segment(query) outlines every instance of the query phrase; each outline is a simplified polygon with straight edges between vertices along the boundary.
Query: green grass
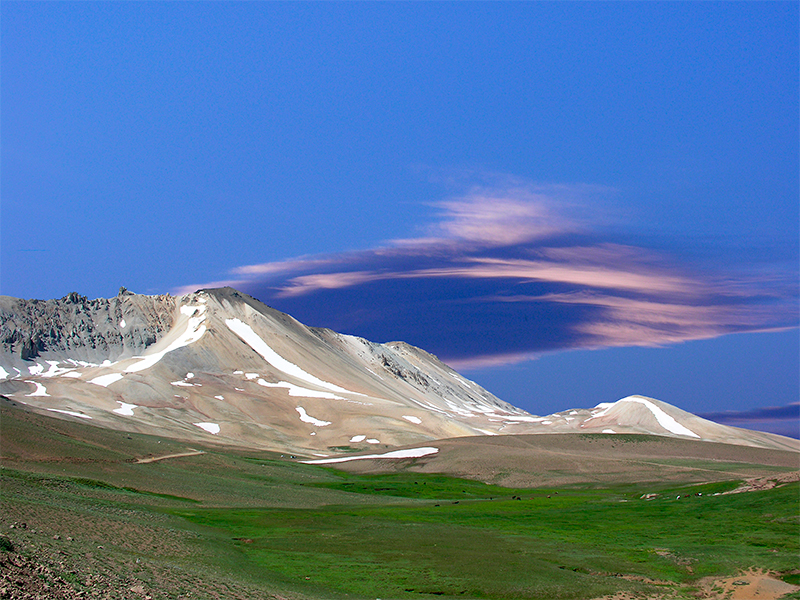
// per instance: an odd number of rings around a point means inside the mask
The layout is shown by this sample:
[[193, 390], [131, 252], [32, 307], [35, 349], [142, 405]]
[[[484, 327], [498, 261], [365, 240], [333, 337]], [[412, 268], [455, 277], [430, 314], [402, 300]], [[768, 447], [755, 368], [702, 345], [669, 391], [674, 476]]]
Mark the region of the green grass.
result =
[[[318, 484], [370, 495], [396, 493], [398, 502], [390, 505], [335, 506], [298, 510], [258, 509], [196, 509], [172, 513], [194, 523], [226, 532], [258, 570], [318, 583], [328, 590], [367, 596], [414, 597], [432, 595], [498, 598], [591, 598], [621, 589], [640, 590], [647, 585], [618, 578], [615, 573], [685, 584], [703, 576], [730, 574], [752, 566], [783, 571], [794, 568], [798, 551], [797, 484], [750, 494], [708, 495], [732, 485], [718, 484], [665, 489], [656, 500], [639, 500], [640, 489], [508, 490], [447, 477], [403, 474], [392, 476], [346, 476], [341, 482]], [[427, 502], [408, 502], [407, 498], [424, 498]], [[510, 499], [520, 493], [523, 500]]]
[[[15, 460], [0, 470], [0, 521], [24, 520], [32, 524], [26, 531], [7, 530], [12, 548], [25, 548], [40, 535], [39, 543], [57, 544], [60, 559], [79, 566], [103, 544], [103, 559], [124, 573], [141, 568], [141, 577], [168, 599], [207, 583], [216, 591], [232, 584], [255, 592], [236, 597], [261, 598], [271, 591], [290, 598], [359, 598], [590, 599], [625, 590], [649, 597], [691, 598], [695, 581], [706, 576], [731, 576], [751, 567], [777, 571], [786, 582], [800, 584], [796, 574], [800, 535], [800, 490], [797, 483], [759, 492], [721, 494], [738, 486], [736, 480], [699, 484], [684, 483], [613, 484], [612, 479], [557, 488], [513, 489], [442, 475], [403, 472], [375, 475], [354, 474], [277, 458], [275, 454], [206, 447], [206, 454], [145, 464], [131, 463], [131, 456], [182, 451], [182, 445], [57, 422], [46, 438], [58, 456], [77, 460]], [[4, 440], [15, 439], [21, 454], [33, 423], [23, 422], [14, 438], [13, 421], [4, 415]], [[693, 461], [689, 465], [725, 473], [735, 468], [727, 463]], [[118, 447], [118, 458], [104, 458], [99, 448]], [[620, 437], [622, 444], [637, 444], [639, 437]], [[64, 545], [66, 535], [76, 539]]]

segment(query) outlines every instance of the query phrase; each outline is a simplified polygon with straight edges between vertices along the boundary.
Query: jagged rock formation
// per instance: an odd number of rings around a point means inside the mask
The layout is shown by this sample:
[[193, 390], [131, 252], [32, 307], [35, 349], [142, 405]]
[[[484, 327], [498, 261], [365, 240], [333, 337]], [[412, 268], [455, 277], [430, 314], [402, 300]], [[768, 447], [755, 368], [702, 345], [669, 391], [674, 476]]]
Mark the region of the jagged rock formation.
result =
[[451, 437], [540, 433], [643, 433], [796, 450], [796, 440], [714, 424], [659, 401], [635, 396], [591, 409], [575, 409], [539, 418], [502, 401], [426, 352], [402, 342], [379, 344], [326, 329], [307, 327], [294, 319], [230, 288], [197, 291], [183, 297], [134, 295], [122, 289], [116, 298], [91, 300], [74, 293], [59, 300], [37, 301], [0, 297], [0, 392], [12, 401], [60, 418], [82, 419], [100, 426], [190, 440], [203, 439], [249, 447], [325, 456], [346, 450], [383, 449]]
[[133, 294], [122, 288], [116, 298], [91, 300], [74, 292], [58, 300], [23, 300], [0, 295], [0, 352], [16, 355], [23, 361], [28, 361], [46, 354], [67, 354], [75, 360], [92, 361], [115, 360], [122, 356], [140, 353], [158, 341], [172, 327], [176, 300], [170, 296], [145, 296]]

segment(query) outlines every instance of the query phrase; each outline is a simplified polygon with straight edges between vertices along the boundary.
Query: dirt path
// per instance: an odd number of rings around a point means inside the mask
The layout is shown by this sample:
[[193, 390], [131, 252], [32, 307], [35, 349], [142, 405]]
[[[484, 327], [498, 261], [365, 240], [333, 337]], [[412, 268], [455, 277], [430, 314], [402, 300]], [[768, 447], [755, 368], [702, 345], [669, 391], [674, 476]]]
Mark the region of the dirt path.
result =
[[155, 462], [167, 459], [199, 455], [204, 454], [205, 451], [191, 450], [186, 452], [167, 455], [138, 459], [135, 462], [138, 464], [142, 464]]

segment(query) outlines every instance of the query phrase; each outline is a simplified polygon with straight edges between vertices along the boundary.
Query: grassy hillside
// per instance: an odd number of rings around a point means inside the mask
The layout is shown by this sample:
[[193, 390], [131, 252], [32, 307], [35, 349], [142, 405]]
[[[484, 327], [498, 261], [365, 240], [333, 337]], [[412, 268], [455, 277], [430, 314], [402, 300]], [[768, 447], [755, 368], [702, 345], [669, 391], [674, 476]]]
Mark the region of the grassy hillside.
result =
[[[596, 598], [624, 591], [631, 597], [696, 597], [704, 592], [703, 578], [733, 575], [753, 567], [775, 572], [796, 583], [800, 534], [797, 482], [749, 493], [723, 494], [739, 484], [720, 476], [736, 471], [729, 462], [680, 458], [692, 476], [685, 481], [616, 482], [613, 475], [557, 487], [509, 488], [444, 474], [412, 472], [356, 473], [302, 464], [281, 455], [192, 444], [107, 430], [21, 411], [4, 401], [0, 403], [1, 469], [0, 562], [7, 569], [29, 569], [36, 582], [49, 584], [52, 598], [71, 598], [70, 589], [116, 598], [469, 598]], [[193, 451], [204, 453], [139, 464], [136, 460]], [[767, 475], [789, 470], [772, 464], [763, 468]], [[707, 482], [696, 481], [700, 469], [709, 473]], [[628, 443], [614, 449], [617, 453], [638, 444]], [[752, 473], [759, 466], [736, 463]]]

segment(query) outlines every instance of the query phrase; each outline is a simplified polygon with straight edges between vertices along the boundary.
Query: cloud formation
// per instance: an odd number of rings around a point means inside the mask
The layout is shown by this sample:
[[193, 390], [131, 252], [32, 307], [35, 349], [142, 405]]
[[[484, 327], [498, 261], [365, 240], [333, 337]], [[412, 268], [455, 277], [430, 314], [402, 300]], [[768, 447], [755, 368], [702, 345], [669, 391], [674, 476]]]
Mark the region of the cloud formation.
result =
[[248, 293], [308, 324], [324, 326], [377, 341], [402, 340], [426, 348], [459, 368], [517, 362], [551, 350], [631, 345], [650, 346], [718, 336], [733, 332], [797, 327], [797, 274], [771, 265], [748, 267], [747, 275], [735, 264], [708, 265], [708, 261], [682, 259], [632, 240], [591, 211], [592, 201], [609, 190], [588, 186], [532, 186], [514, 180], [493, 188], [475, 187], [458, 197], [435, 204], [436, 218], [415, 238], [396, 239], [372, 249], [235, 267], [229, 281], [180, 288], [179, 293], [223, 283]]
[[709, 413], [698, 415], [704, 418], [726, 425], [775, 433], [789, 437], [800, 438], [800, 429], [797, 424], [800, 419], [800, 402], [782, 406], [765, 407], [742, 411], [729, 411]]

